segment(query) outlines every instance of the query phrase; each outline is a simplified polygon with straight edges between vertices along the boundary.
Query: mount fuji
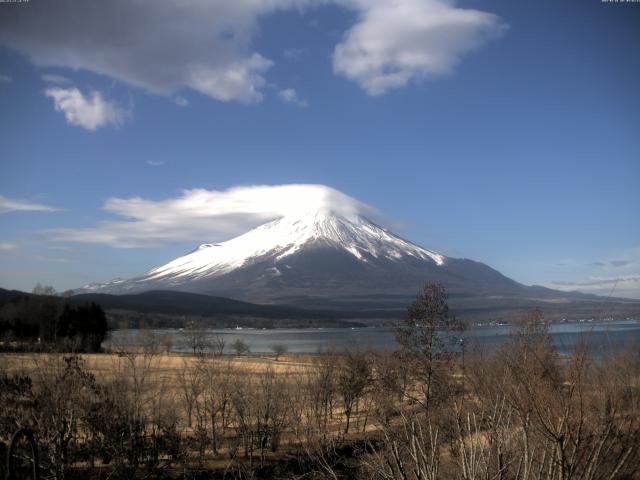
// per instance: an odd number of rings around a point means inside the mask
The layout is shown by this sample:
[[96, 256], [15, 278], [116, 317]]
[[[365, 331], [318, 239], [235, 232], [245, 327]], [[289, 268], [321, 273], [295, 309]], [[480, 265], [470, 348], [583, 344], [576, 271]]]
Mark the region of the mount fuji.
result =
[[485, 264], [470, 260], [448, 257], [405, 240], [359, 215], [341, 215], [326, 209], [317, 209], [306, 213], [281, 217], [225, 242], [204, 244], [189, 253], [133, 279], [117, 279], [104, 284], [89, 284], [75, 293], [133, 294], [153, 290], [169, 290], [228, 297], [253, 303], [293, 305], [308, 308], [335, 309], [384, 309], [405, 307], [426, 281], [439, 281], [446, 287], [451, 298], [559, 298], [575, 295], [535, 286], [529, 287], [508, 278]]

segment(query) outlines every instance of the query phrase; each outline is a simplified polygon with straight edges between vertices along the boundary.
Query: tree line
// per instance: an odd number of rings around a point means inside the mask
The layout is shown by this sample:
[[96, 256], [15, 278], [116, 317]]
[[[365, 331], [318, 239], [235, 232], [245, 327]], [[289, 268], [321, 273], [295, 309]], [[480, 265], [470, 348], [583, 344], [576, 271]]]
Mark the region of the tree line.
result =
[[9, 298], [0, 307], [0, 342], [4, 350], [49, 350], [53, 349], [82, 352], [95, 352], [100, 351], [102, 343], [106, 337], [108, 328], [105, 312], [100, 306], [92, 302], [79, 305], [71, 305], [65, 297], [58, 296], [53, 288], [37, 285], [32, 294], [20, 295]]

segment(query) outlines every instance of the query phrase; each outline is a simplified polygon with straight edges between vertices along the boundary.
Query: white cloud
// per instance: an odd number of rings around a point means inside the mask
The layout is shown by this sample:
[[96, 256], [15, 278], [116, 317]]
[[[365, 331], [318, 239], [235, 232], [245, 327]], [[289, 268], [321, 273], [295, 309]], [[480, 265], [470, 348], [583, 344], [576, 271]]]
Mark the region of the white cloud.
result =
[[199, 189], [185, 190], [179, 197], [156, 201], [139, 198], [111, 198], [105, 202], [103, 210], [123, 218], [121, 220], [100, 222], [96, 227], [80, 229], [57, 229], [51, 232], [55, 240], [104, 244], [116, 247], [129, 248], [155, 247], [175, 243], [196, 243], [221, 241], [240, 234], [262, 223], [287, 215], [301, 215], [309, 210], [328, 209], [347, 216], [362, 214], [381, 222], [385, 222], [377, 210], [345, 194], [326, 186], [318, 185], [247, 186], [236, 187], [221, 191]]
[[39, 211], [52, 212], [59, 211], [59, 209], [45, 205], [40, 204], [32, 202], [27, 200], [17, 199], [13, 199], [5, 197], [0, 194], [0, 214], [5, 213], [17, 211]]
[[305, 100], [299, 98], [296, 90], [292, 88], [287, 88], [279, 91], [278, 95], [284, 103], [291, 104], [304, 108], [308, 106], [308, 102]]
[[237, 100], [248, 103], [262, 101], [263, 95], [260, 89], [267, 83], [262, 75], [274, 63], [255, 52], [251, 57], [230, 63], [221, 68], [212, 68], [204, 66], [194, 67], [191, 72], [191, 87], [216, 99], [223, 101]]
[[[333, 4], [356, 11], [358, 20], [335, 49], [333, 60], [335, 72], [355, 81], [371, 94], [380, 94], [413, 81], [451, 71], [463, 54], [481, 45], [490, 37], [503, 30], [496, 16], [476, 10], [456, 8], [450, 0], [245, 0], [223, 1], [197, 0], [184, 1], [166, 0], [112, 0], [92, 3], [88, 9], [81, 0], [32, 1], [26, 4], [7, 5], [0, 17], [0, 44], [22, 53], [39, 67], [60, 67], [93, 72], [169, 97], [182, 88], [190, 88], [220, 101], [258, 102], [262, 99], [266, 72], [274, 63], [256, 51], [254, 40], [260, 18], [282, 9], [308, 9]], [[299, 50], [291, 48], [284, 57], [295, 58]]]
[[392, 89], [406, 86], [409, 82], [422, 80], [451, 72], [464, 54], [481, 46], [490, 38], [502, 33], [505, 28], [497, 16], [477, 10], [457, 8], [449, 0], [353, 0], [354, 7], [359, 11], [360, 19], [346, 34], [342, 42], [336, 46], [333, 55], [334, 71], [356, 82], [371, 95], [381, 95]]
[[116, 126], [120, 126], [129, 115], [127, 111], [121, 108], [117, 105], [104, 99], [101, 93], [96, 91], [91, 92], [90, 96], [85, 96], [76, 87], [68, 88], [52, 87], [45, 90], [45, 95], [53, 99], [56, 111], [63, 112], [68, 123], [92, 131], [109, 124]]
[[16, 249], [18, 247], [15, 244], [7, 242], [0, 242], [0, 251], [12, 251]]
[[161, 166], [165, 164], [165, 162], [163, 161], [151, 160], [147, 160], [146, 163], [147, 165], [155, 167], [157, 166]]
[[0, 84], [4, 83], [8, 83], [12, 82], [13, 78], [9, 76], [4, 74], [0, 74]]

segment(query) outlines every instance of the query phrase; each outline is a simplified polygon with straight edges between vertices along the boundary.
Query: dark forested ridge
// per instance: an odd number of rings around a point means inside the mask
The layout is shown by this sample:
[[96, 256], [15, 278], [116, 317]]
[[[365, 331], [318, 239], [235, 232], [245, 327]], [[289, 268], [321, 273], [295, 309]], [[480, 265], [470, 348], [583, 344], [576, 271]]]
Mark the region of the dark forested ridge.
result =
[[[266, 305], [245, 302], [224, 297], [165, 290], [158, 290], [128, 295], [94, 294], [82, 294], [71, 297], [74, 302], [94, 302], [100, 304], [109, 312], [134, 312], [145, 317], [147, 322], [155, 321], [157, 326], [171, 327], [176, 326], [187, 316], [199, 317], [213, 326], [235, 326], [236, 320], [262, 327], [351, 326], [357, 324], [394, 324], [406, 316], [406, 307], [391, 307], [395, 304], [409, 304], [411, 296], [379, 295], [376, 302], [356, 296], [345, 296], [332, 302], [319, 298], [306, 298], [304, 304], [278, 305]], [[541, 296], [526, 298], [496, 297], [452, 295], [449, 300], [451, 311], [464, 322], [508, 321], [531, 309], [539, 308], [549, 320], [596, 318], [626, 318], [640, 315], [640, 301], [593, 296], [571, 297], [546, 299]], [[168, 318], [161, 322], [160, 315]]]
[[3, 348], [54, 349], [95, 352], [100, 350], [102, 341], [106, 338], [108, 328], [106, 315], [102, 307], [94, 302], [71, 302], [67, 299], [50, 295], [28, 294], [23, 292], [0, 290], [0, 338]]
[[289, 318], [295, 316], [309, 318], [321, 318], [327, 314], [291, 307], [272, 305], [262, 305], [245, 302], [223, 297], [166, 290], [158, 290], [129, 295], [91, 294], [80, 294], [72, 297], [72, 302], [97, 302], [106, 309], [131, 310], [143, 313], [155, 313], [188, 315], [192, 314], [205, 315], [249, 315], [266, 316], [272, 318]]

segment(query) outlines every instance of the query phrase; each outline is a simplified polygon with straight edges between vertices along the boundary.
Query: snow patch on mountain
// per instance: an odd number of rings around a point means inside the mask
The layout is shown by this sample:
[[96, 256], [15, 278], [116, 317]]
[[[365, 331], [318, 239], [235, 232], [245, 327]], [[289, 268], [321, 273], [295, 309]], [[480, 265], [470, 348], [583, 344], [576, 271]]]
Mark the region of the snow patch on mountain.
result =
[[112, 288], [110, 287], [116, 288], [121, 285], [126, 283], [129, 280], [119, 277], [114, 279], [113, 279], [108, 282], [104, 283], [100, 283], [96, 282], [90, 283], [82, 287], [82, 290], [88, 292], [98, 291], [107, 288]]

